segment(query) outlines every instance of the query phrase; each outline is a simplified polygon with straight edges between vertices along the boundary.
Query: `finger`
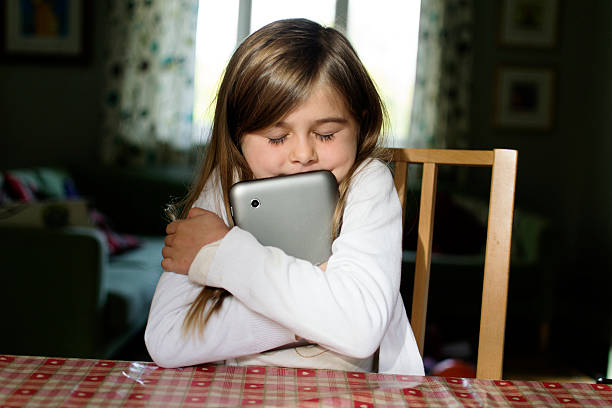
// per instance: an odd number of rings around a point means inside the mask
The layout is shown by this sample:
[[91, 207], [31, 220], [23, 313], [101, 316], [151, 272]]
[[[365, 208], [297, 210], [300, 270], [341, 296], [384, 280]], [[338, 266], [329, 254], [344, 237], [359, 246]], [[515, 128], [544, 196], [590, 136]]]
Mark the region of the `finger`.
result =
[[164, 245], [169, 247], [172, 246], [173, 243], [175, 239], [175, 234], [169, 234], [171, 235], [167, 235], [164, 240]]
[[178, 225], [178, 221], [174, 221], [167, 225], [166, 229], [166, 233], [169, 234], [173, 234], [176, 232]]
[[188, 267], [178, 262], [171, 258], [165, 258], [161, 261], [161, 265], [162, 269], [166, 272], [171, 272], [179, 274], [187, 275], [188, 273]]
[[161, 266], [163, 270], [167, 272], [171, 272], [172, 270], [172, 260], [169, 258], [164, 258], [161, 262]]
[[163, 259], [164, 258], [170, 258], [172, 252], [170, 248], [166, 246], [164, 246], [161, 251]]
[[190, 209], [188, 213], [187, 218], [192, 218], [198, 216], [204, 215], [210, 213], [210, 212], [201, 208], [197, 207], [194, 207]]

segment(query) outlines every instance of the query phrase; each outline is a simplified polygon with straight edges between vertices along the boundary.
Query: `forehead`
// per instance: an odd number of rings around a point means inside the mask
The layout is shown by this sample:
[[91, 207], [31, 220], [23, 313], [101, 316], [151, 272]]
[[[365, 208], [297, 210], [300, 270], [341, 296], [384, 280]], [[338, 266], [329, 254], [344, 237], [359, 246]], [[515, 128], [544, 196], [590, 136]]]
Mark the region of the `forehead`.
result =
[[281, 121], [297, 115], [301, 116], [305, 114], [315, 116], [334, 116], [341, 117], [348, 120], [351, 115], [345, 99], [343, 95], [339, 93], [336, 89], [323, 82], [315, 85], [304, 99], [297, 106], [282, 117]]

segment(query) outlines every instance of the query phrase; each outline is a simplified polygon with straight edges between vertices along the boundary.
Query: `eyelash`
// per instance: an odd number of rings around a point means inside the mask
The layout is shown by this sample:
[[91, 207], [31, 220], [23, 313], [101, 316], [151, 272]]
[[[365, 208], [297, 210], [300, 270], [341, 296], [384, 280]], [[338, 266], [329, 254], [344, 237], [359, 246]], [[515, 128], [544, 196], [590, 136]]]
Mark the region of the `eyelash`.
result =
[[[320, 134], [315, 132], [316, 137], [322, 142], [326, 142], [330, 141], [334, 138], [335, 134], [335, 133], [324, 134]], [[284, 135], [278, 138], [268, 138], [268, 142], [273, 145], [278, 145], [283, 144], [286, 139], [287, 135]]]
[[334, 138], [335, 134], [335, 133], [324, 134], [320, 134], [315, 132], [315, 134], [321, 141], [326, 142], [330, 141]]
[[284, 135], [278, 138], [268, 138], [268, 142], [273, 145], [278, 145], [282, 144], [285, 140], [287, 136], [288, 135]]

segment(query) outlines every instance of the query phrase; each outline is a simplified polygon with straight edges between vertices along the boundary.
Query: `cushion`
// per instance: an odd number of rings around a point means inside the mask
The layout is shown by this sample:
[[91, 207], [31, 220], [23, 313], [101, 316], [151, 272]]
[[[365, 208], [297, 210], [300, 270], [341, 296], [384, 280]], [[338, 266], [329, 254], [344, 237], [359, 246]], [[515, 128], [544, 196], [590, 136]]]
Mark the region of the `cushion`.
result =
[[19, 169], [4, 172], [3, 177], [2, 190], [4, 195], [9, 199], [13, 201], [24, 202], [31, 202], [37, 200], [45, 200], [49, 199], [58, 200], [62, 200], [68, 198], [78, 198], [79, 195], [69, 174], [64, 169], [40, 167], [31, 169]]
[[23, 174], [19, 175], [12, 172], [6, 172], [2, 175], [4, 180], [3, 189], [6, 195], [10, 200], [25, 203], [34, 201], [36, 198], [37, 185], [34, 179]]
[[71, 188], [74, 184], [70, 176], [66, 171], [61, 169], [41, 167], [36, 170], [39, 182], [38, 187], [38, 193], [45, 198], [55, 199], [74, 198], [78, 197], [78, 194], [75, 188]]
[[104, 214], [95, 209], [90, 209], [90, 217], [95, 226], [102, 231], [105, 235], [110, 255], [115, 255], [140, 247], [142, 241], [133, 235], [127, 234], [120, 234], [113, 229], [109, 220]]

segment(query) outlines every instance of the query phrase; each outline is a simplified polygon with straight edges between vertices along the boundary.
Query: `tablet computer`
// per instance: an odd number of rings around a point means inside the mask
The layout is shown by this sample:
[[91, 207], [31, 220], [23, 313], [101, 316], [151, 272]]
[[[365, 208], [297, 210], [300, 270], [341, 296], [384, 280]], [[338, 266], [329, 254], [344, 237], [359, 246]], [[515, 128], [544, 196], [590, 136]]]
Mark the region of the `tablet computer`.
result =
[[338, 186], [335, 177], [330, 171], [323, 170], [284, 176], [238, 182], [231, 187], [229, 197], [232, 215], [235, 225], [253, 234], [262, 245], [280, 248], [287, 254], [318, 264], [326, 262], [331, 254], [333, 216], [338, 199]]

